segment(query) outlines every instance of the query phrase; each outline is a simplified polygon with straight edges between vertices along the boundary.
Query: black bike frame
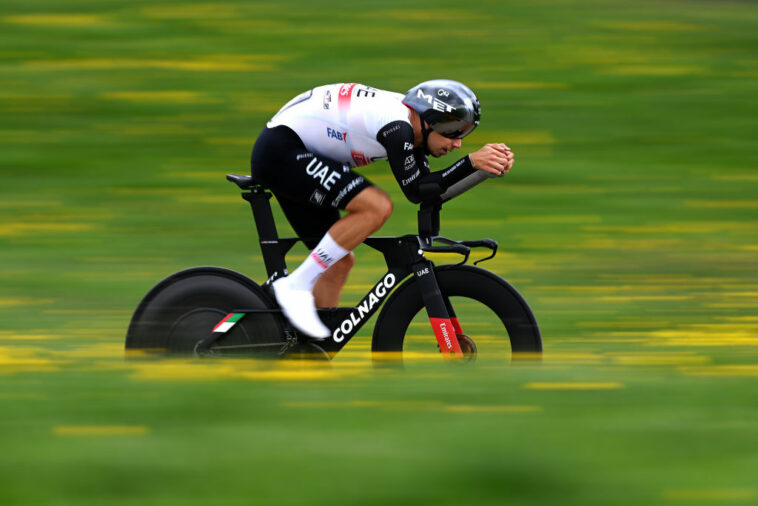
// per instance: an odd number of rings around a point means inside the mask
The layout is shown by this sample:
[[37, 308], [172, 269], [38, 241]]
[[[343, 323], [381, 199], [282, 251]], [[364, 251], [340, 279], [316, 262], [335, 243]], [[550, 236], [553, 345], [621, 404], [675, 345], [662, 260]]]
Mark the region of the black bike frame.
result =
[[[332, 331], [332, 337], [314, 343], [331, 356], [342, 349], [380, 307], [393, 288], [411, 274], [417, 278], [428, 316], [442, 353], [455, 356], [462, 356], [462, 351], [456, 335], [463, 333], [448, 299], [440, 291], [434, 272], [434, 264], [423, 256], [425, 251], [450, 252], [465, 255], [464, 262], [468, 259], [469, 246], [484, 246], [496, 250], [497, 244], [490, 240], [456, 242], [438, 237], [440, 201], [423, 204], [418, 214], [419, 234], [396, 237], [369, 237], [363, 243], [383, 254], [388, 270], [355, 307], [346, 307], [318, 309], [319, 316]], [[255, 221], [264, 262], [268, 277], [265, 286], [288, 273], [284, 256], [301, 238], [279, 238], [270, 204], [272, 194], [259, 185], [253, 185], [248, 192], [242, 193], [242, 197], [250, 203]], [[280, 308], [252, 310], [240, 309], [232, 312], [217, 324], [208, 338], [204, 339], [198, 344], [197, 351], [208, 351], [213, 343], [221, 337], [247, 314], [281, 312]], [[435, 239], [445, 241], [447, 246], [432, 246]]]

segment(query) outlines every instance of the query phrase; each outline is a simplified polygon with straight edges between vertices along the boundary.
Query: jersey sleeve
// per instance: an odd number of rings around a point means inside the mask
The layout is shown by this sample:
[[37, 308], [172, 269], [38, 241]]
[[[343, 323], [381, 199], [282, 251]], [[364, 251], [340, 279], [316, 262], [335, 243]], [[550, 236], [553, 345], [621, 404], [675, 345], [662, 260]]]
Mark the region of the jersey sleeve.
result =
[[464, 157], [445, 169], [431, 172], [429, 168], [428, 160], [422, 148], [414, 148], [413, 143], [414, 136], [412, 126], [406, 121], [394, 121], [381, 128], [377, 134], [377, 141], [385, 148], [391, 169], [405, 196], [413, 203], [420, 203], [424, 198], [423, 188], [428, 184], [439, 185], [442, 193], [450, 187], [475, 171], [469, 157]]

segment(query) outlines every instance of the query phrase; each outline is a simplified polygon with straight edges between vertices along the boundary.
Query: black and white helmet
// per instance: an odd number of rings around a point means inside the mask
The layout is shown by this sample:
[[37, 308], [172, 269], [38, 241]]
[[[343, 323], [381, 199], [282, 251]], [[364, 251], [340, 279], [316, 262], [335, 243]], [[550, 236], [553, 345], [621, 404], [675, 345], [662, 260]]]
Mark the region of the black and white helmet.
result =
[[405, 96], [403, 103], [416, 111], [425, 122], [435, 131], [448, 138], [463, 138], [474, 130], [479, 123], [480, 115], [480, 105], [476, 96], [470, 88], [457, 81], [442, 79], [423, 82], [410, 89]]

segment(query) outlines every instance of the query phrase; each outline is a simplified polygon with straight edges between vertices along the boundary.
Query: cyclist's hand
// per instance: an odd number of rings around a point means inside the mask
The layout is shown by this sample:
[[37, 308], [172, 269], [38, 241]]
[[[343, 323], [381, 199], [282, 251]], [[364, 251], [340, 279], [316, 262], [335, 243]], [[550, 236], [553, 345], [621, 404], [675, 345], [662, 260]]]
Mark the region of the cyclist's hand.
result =
[[486, 145], [469, 155], [473, 164], [475, 169], [482, 170], [498, 176], [508, 173], [512, 167], [514, 162], [514, 156], [510, 149], [504, 144], [496, 143]]

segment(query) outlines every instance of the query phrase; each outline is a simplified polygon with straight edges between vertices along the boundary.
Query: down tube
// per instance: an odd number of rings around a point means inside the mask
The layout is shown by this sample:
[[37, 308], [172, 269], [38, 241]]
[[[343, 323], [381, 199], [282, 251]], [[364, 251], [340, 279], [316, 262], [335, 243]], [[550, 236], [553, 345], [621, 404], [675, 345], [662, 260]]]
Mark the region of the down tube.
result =
[[373, 287], [361, 301], [342, 319], [332, 325], [333, 330], [332, 337], [328, 342], [327, 351], [341, 348], [353, 337], [379, 308], [390, 293], [408, 274], [407, 269], [390, 269]]

